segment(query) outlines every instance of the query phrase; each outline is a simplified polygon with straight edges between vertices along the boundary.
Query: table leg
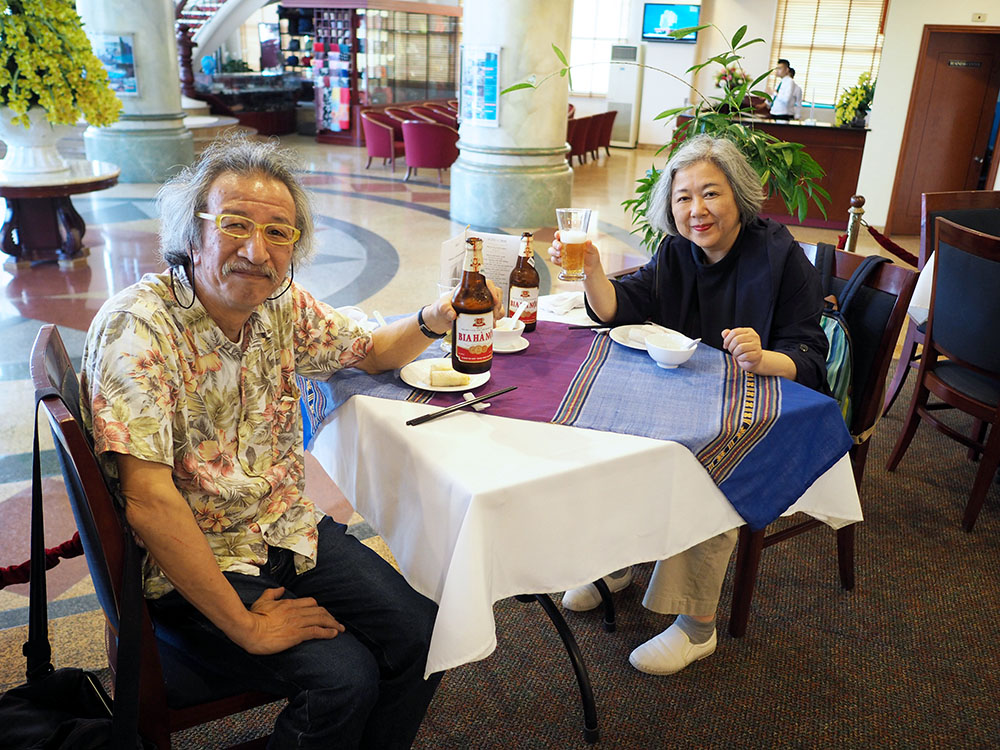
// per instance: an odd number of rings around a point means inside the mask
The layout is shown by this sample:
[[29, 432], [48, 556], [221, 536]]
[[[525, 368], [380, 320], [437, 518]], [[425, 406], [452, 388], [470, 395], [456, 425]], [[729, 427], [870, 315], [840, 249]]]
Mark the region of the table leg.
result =
[[604, 616], [602, 624], [606, 632], [616, 632], [616, 613], [611, 593], [605, 581], [601, 578], [593, 582], [598, 591], [602, 599]]
[[64, 268], [79, 265], [89, 253], [82, 245], [82, 239], [86, 230], [85, 222], [76, 210], [68, 196], [63, 196], [55, 199], [56, 216], [63, 235], [63, 242], [58, 251], [58, 257], [59, 265]]
[[527, 602], [534, 600], [540, 604], [554, 625], [569, 655], [579, 686], [585, 719], [584, 736], [585, 741], [590, 744], [596, 743], [599, 738], [596, 705], [588, 672], [578, 645], [569, 627], [558, 609], [547, 594], [537, 594], [533, 595], [520, 595], [515, 597], [518, 601]]
[[17, 229], [20, 217], [20, 202], [16, 199], [5, 199], [6, 208], [3, 223], [0, 227], [0, 250], [12, 257], [5, 259], [3, 265], [4, 269], [10, 272], [14, 272], [30, 267], [30, 258], [24, 257], [25, 251], [22, 235]]

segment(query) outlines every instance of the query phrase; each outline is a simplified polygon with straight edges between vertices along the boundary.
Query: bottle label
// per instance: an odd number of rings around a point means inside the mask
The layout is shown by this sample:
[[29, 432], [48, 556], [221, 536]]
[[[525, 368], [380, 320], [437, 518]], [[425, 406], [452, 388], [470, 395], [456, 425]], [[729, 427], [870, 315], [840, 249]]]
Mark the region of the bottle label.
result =
[[470, 272], [481, 273], [483, 262], [481, 251], [478, 251], [470, 249], [466, 254], [465, 260], [463, 264], [463, 271]]
[[468, 313], [459, 313], [455, 323], [455, 352], [459, 361], [472, 364], [489, 361], [492, 357], [493, 312], [472, 314]]
[[526, 325], [537, 322], [538, 291], [538, 287], [525, 288], [511, 285], [509, 295], [508, 315], [512, 316], [522, 302], [527, 301], [528, 303], [519, 320]]

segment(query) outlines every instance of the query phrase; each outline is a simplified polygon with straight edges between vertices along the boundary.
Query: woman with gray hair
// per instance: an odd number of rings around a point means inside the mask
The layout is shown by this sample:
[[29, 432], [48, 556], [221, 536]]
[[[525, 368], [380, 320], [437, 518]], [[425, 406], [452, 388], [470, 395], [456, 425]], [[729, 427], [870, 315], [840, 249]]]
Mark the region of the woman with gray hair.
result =
[[[748, 372], [784, 377], [827, 393], [826, 369], [827, 339], [819, 323], [824, 303], [819, 276], [785, 226], [757, 216], [764, 199], [758, 176], [738, 149], [728, 140], [701, 135], [688, 140], [666, 165], [652, 193], [647, 214], [653, 227], [666, 234], [652, 260], [636, 272], [617, 281], [606, 278], [597, 247], [588, 242], [584, 258], [586, 310], [595, 321], [615, 326], [650, 321], [701, 339], [707, 345], [730, 353], [739, 367]], [[671, 626], [633, 651], [629, 661], [642, 672], [669, 675], [714, 652], [716, 645], [715, 616], [726, 568], [738, 537], [735, 529], [704, 542], [672, 558], [657, 563], [642, 604], [662, 614], [680, 614]], [[579, 611], [595, 608], [601, 600], [593, 584], [566, 592], [562, 602], [567, 609]], [[629, 568], [604, 577], [611, 591], [623, 590], [633, 579]], [[558, 232], [549, 254], [556, 264], [562, 261]]]

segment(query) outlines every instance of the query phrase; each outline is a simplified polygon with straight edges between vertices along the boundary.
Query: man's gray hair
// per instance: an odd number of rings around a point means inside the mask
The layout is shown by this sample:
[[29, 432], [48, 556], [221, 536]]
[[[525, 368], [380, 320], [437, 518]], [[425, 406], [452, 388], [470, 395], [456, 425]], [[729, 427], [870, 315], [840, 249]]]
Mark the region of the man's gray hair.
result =
[[276, 140], [258, 141], [237, 133], [217, 139], [201, 155], [198, 160], [162, 185], [157, 195], [160, 223], [160, 253], [169, 266], [187, 266], [191, 251], [201, 245], [205, 220], [197, 217], [196, 212], [206, 212], [209, 189], [217, 178], [224, 174], [261, 175], [278, 180], [288, 188], [295, 206], [295, 224], [302, 234], [293, 249], [293, 261], [304, 262], [312, 255], [313, 225], [311, 200], [296, 176], [302, 169], [293, 150], [280, 148]]
[[728, 139], [702, 134], [687, 140], [668, 162], [653, 189], [647, 213], [648, 222], [655, 229], [673, 236], [678, 234], [672, 211], [672, 198], [673, 183], [676, 173], [681, 170], [703, 161], [711, 162], [724, 173], [732, 190], [740, 216], [741, 226], [745, 226], [757, 216], [765, 199], [758, 175], [738, 148]]

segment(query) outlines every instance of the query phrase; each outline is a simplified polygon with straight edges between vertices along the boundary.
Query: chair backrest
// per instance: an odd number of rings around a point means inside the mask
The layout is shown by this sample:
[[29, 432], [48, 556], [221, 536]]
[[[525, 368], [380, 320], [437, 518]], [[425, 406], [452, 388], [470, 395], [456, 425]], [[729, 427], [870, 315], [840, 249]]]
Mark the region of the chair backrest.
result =
[[[852, 409], [850, 432], [854, 435], [862, 434], [874, 425], [881, 413], [887, 374], [917, 278], [916, 272], [891, 263], [884, 263], [868, 277], [844, 316], [851, 337], [853, 350]], [[864, 256], [837, 250], [831, 290], [837, 296], [862, 260]], [[815, 246], [801, 243], [808, 258], [815, 259]]]
[[422, 167], [443, 169], [451, 166], [458, 157], [459, 153], [457, 143], [459, 135], [457, 131], [441, 123], [411, 120], [403, 123], [406, 165], [417, 168]]
[[[54, 387], [62, 396], [62, 400], [52, 395], [42, 398], [42, 407], [52, 430], [56, 451], [98, 599], [111, 630], [108, 646], [109, 665], [115, 671], [122, 573], [125, 557], [125, 530], [80, 418], [78, 380], [57, 328], [46, 324], [40, 329], [32, 348], [29, 368], [35, 392]], [[226, 682], [217, 674], [215, 684], [203, 665], [205, 655], [189, 647], [166, 662], [161, 661], [160, 648], [170, 655], [178, 649], [157, 642], [147, 607], [142, 606], [139, 702], [139, 725], [141, 734], [161, 748], [169, 748], [169, 733], [273, 701], [277, 696], [242, 691]], [[200, 665], [194, 669], [187, 663], [192, 659]]]
[[605, 113], [598, 113], [591, 116], [591, 124], [588, 130], [585, 148], [586, 152], [592, 152], [597, 150], [599, 145], [601, 130], [605, 117]]
[[588, 141], [588, 135], [593, 123], [593, 116], [574, 117], [575, 124], [570, 142], [571, 150], [571, 155], [576, 156], [585, 154]]
[[934, 221], [940, 215], [957, 223], [989, 234], [1000, 235], [1000, 191], [951, 191], [947, 192], [923, 193], [921, 197], [921, 226], [918, 268], [922, 269], [933, 248], [934, 238]]
[[933, 347], [953, 360], [972, 366], [992, 375], [1000, 375], [1000, 348], [997, 344], [996, 326], [1000, 313], [1000, 237], [974, 230], [943, 218], [937, 218], [936, 227], [934, 275], [926, 338]]
[[426, 107], [418, 111], [423, 113], [424, 119], [442, 124], [457, 130], [459, 124], [457, 118], [454, 114], [437, 109]]
[[375, 110], [364, 110], [360, 113], [367, 151], [371, 157], [393, 157], [393, 142], [402, 139], [401, 123], [385, 114]]
[[615, 119], [617, 114], [617, 110], [610, 110], [605, 113], [602, 121], [598, 145], [605, 148], [609, 147]]

